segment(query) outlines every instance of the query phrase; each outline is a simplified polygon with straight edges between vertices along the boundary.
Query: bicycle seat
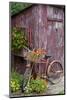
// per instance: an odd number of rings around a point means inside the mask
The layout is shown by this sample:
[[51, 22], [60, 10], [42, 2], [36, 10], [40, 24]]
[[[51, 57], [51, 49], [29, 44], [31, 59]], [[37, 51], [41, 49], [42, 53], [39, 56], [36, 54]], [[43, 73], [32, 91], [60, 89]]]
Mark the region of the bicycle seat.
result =
[[44, 59], [45, 59], [48, 60], [46, 59], [53, 57], [51, 56], [45, 55]]

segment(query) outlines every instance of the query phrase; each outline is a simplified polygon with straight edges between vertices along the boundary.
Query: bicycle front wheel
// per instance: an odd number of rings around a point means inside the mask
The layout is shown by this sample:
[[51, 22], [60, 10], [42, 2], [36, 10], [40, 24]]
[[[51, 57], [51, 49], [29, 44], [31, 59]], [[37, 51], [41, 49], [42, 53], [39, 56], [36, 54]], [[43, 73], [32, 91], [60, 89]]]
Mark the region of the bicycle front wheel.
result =
[[51, 62], [48, 67], [47, 72], [48, 77], [55, 83], [59, 82], [62, 78], [63, 73], [63, 69], [62, 64], [57, 60], [55, 60]]

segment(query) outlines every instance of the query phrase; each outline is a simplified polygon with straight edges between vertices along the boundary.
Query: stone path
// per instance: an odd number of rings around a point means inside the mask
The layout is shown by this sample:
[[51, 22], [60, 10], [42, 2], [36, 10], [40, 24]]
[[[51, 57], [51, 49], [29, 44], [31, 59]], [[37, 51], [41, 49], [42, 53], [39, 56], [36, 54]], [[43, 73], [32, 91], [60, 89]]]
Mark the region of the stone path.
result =
[[47, 92], [46, 90], [46, 95], [57, 94], [59, 94], [62, 90], [64, 93], [64, 77], [61, 78], [63, 79], [59, 80], [61, 81], [57, 83], [52, 85], [49, 83], [48, 88]]

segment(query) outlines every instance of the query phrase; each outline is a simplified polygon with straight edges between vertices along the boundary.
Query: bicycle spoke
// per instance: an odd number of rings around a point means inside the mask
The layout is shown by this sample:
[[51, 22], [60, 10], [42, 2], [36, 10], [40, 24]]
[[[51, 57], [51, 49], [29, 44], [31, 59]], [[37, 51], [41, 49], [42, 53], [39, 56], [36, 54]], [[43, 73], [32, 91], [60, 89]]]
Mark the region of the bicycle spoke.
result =
[[55, 60], [56, 61], [51, 62], [49, 66], [48, 65], [48, 69], [47, 73], [49, 77], [50, 78], [55, 81], [56, 79], [57, 81], [55, 82], [59, 81], [60, 78], [62, 73], [63, 73], [63, 68], [61, 64], [59, 63], [61, 62], [59, 62]]

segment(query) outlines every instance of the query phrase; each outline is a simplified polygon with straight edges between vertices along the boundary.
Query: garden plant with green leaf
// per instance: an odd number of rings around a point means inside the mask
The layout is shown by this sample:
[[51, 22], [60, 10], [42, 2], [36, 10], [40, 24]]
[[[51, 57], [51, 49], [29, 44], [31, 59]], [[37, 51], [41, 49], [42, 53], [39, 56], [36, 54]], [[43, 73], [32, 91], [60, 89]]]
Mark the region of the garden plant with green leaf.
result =
[[12, 37], [11, 41], [12, 39], [11, 43], [12, 41], [11, 45], [12, 43], [12, 51], [16, 51], [16, 52], [22, 49], [23, 48], [28, 46], [28, 42], [26, 37], [25, 32], [22, 28], [14, 27], [12, 30], [12, 35], [11, 33]]
[[20, 90], [21, 90], [21, 88], [23, 81], [23, 76], [18, 73], [15, 71], [11, 73], [10, 86], [12, 92], [16, 92]]
[[41, 79], [35, 79], [37, 80], [31, 79], [30, 83], [28, 84], [25, 90], [26, 95], [27, 94], [32, 93], [44, 93], [47, 89], [47, 85], [45, 81]]

